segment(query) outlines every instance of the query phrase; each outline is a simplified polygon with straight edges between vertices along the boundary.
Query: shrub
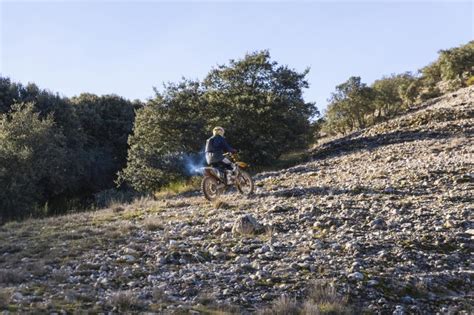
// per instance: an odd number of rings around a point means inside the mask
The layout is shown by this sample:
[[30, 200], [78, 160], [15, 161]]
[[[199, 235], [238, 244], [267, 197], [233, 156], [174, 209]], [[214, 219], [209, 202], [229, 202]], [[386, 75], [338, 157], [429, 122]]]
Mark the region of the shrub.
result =
[[474, 76], [470, 76], [466, 81], [466, 86], [469, 86], [474, 85]]
[[137, 297], [135, 297], [132, 291], [119, 291], [109, 297], [108, 300], [109, 305], [116, 308], [120, 312], [132, 311], [136, 311], [142, 308], [142, 304]]
[[284, 295], [279, 298], [272, 303], [271, 307], [262, 310], [258, 312], [258, 314], [263, 315], [281, 315], [294, 314], [298, 314], [300, 313], [300, 309], [299, 305], [296, 300], [290, 298]]

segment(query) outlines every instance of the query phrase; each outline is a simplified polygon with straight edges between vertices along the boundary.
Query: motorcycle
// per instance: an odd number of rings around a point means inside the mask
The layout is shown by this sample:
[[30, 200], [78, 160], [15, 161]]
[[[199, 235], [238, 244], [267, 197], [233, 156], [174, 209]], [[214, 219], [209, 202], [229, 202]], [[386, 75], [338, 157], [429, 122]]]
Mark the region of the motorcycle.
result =
[[240, 194], [248, 196], [254, 193], [254, 181], [248, 172], [243, 170], [249, 166], [247, 163], [239, 161], [236, 154], [226, 153], [225, 155], [232, 163], [232, 171], [228, 170], [224, 170], [214, 167], [203, 167], [203, 173], [204, 177], [201, 183], [201, 189], [206, 199], [210, 201], [214, 201], [223, 193], [232, 186], [235, 186]]

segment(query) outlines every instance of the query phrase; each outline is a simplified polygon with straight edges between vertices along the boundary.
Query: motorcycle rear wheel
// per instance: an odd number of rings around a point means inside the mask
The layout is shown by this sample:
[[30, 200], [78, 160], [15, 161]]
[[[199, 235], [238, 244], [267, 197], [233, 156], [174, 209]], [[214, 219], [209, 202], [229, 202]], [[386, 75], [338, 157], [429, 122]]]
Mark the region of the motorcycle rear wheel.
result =
[[254, 182], [250, 174], [244, 171], [240, 171], [236, 180], [236, 186], [239, 192], [240, 193], [244, 195], [249, 196], [253, 194], [254, 190]]
[[215, 200], [220, 196], [222, 192], [220, 188], [218, 187], [219, 185], [218, 181], [213, 177], [207, 176], [205, 177], [204, 177], [201, 183], [201, 189], [203, 193], [205, 198], [210, 201], [214, 201]]

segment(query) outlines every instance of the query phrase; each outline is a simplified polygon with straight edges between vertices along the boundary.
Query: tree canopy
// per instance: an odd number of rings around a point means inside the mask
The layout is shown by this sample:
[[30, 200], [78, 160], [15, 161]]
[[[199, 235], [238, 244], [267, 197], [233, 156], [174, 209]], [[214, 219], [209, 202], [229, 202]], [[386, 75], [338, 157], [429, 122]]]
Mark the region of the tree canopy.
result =
[[307, 146], [311, 138], [310, 119], [319, 113], [313, 103], [304, 102], [301, 91], [309, 86], [305, 78], [307, 70], [301, 73], [272, 61], [268, 51], [258, 51], [238, 60], [231, 60], [228, 65], [223, 65], [211, 70], [202, 82], [183, 79], [181, 83], [165, 85], [163, 93], [156, 90], [156, 96], [142, 109], [138, 111], [133, 134], [129, 140], [128, 164], [121, 174], [121, 179], [129, 183], [138, 190], [153, 191], [170, 181], [185, 175], [186, 171], [183, 164], [187, 156], [198, 154], [203, 151], [205, 142], [214, 126], [218, 125], [226, 128], [226, 136], [231, 144], [240, 150], [242, 157], [250, 162], [261, 165], [271, 163], [283, 153]]

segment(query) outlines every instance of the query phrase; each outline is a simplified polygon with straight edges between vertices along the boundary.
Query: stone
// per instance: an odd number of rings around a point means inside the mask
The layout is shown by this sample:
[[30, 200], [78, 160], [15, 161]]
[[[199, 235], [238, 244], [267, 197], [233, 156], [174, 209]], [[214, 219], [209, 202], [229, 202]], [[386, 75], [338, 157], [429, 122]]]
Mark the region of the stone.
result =
[[349, 273], [348, 277], [350, 280], [359, 281], [360, 281], [364, 279], [364, 275], [360, 272], [354, 272], [350, 274]]
[[233, 226], [232, 231], [233, 235], [253, 235], [258, 234], [262, 231], [263, 227], [252, 215], [248, 214], [247, 214], [236, 219]]

